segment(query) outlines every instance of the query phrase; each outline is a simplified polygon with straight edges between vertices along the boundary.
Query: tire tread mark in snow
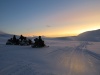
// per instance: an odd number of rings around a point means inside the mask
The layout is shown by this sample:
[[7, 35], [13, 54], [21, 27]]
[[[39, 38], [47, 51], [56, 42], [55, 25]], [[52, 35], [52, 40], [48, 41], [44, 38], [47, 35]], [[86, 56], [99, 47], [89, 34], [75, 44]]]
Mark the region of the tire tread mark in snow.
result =
[[95, 58], [99, 60], [100, 60], [100, 54], [98, 54], [88, 50], [86, 50], [86, 53]]
[[[81, 42], [81, 44], [75, 48], [75, 50], [72, 51], [71, 56], [69, 61], [70, 61], [70, 69], [69, 69], [69, 72], [68, 75], [80, 75], [81, 74], [81, 75], [88, 74], [90, 75], [91, 74], [91, 75], [94, 75], [95, 73], [92, 73], [92, 71], [95, 72], [97, 71], [95, 69], [91, 69], [91, 67], [90, 67], [90, 63], [88, 63], [88, 58], [87, 57], [85, 57], [85, 54], [84, 51], [87, 48], [87, 46], [89, 43], [86, 41], [86, 42]], [[80, 67], [80, 69], [77, 70], [77, 68], [79, 68]], [[78, 72], [78, 70], [80, 70], [81, 72]], [[85, 69], [87, 69], [86, 71]], [[90, 69], [90, 70], [87, 70]], [[81, 64], [79, 65], [79, 64]], [[84, 68], [86, 68], [84, 69]], [[89, 68], [87, 69], [87, 68]], [[93, 70], [91, 71], [91, 70]], [[85, 73], [85, 72], [87, 72]], [[83, 68], [83, 69], [82, 68]], [[89, 71], [89, 72], [88, 72]]]

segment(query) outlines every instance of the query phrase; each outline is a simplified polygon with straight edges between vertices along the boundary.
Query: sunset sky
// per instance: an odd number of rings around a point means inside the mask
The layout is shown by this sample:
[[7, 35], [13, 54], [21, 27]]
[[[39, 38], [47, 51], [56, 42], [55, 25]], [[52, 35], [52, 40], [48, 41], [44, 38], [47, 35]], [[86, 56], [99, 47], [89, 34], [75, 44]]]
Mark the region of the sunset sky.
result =
[[64, 36], [72, 36], [77, 35], [81, 33], [86, 31], [100, 29], [100, 0], [0, 0], [0, 31], [6, 32], [7, 33], [19, 35], [22, 34], [28, 36], [36, 36], [41, 35], [49, 37]]

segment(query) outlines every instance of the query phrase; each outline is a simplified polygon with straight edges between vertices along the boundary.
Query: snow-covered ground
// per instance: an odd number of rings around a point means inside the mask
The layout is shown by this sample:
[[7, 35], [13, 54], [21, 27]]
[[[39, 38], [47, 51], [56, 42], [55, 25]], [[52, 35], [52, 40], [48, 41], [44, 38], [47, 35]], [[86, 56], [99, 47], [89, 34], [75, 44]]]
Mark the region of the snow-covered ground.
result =
[[31, 48], [31, 46], [22, 46], [6, 45], [2, 43], [0, 45], [0, 75], [100, 75], [100, 42], [94, 42], [80, 41], [76, 41], [52, 40], [45, 40], [47, 45], [51, 46], [50, 47], [40, 48]]

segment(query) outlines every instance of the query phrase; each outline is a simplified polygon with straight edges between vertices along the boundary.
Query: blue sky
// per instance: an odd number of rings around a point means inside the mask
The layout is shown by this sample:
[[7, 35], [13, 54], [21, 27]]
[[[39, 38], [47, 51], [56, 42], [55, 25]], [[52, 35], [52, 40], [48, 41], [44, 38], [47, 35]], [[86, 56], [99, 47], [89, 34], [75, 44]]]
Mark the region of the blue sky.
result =
[[35, 35], [39, 35], [50, 36], [50, 37], [55, 36], [63, 36], [76, 35], [82, 32], [90, 30], [99, 29], [100, 27], [100, 1], [98, 0], [0, 0], [0, 30], [8, 33], [20, 35], [21, 34], [29, 36]]

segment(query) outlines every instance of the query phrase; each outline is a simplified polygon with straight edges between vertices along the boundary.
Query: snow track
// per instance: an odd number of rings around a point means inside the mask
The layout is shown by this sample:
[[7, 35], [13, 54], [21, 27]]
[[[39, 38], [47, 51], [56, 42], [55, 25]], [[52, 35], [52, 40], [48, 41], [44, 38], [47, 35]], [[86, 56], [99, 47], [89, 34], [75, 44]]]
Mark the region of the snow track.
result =
[[0, 46], [0, 75], [100, 75], [100, 56], [99, 52], [98, 54], [90, 50], [89, 50], [88, 46], [92, 46], [94, 45], [89, 42], [85, 41], [81, 42], [71, 42], [66, 43], [59, 41], [57, 46], [57, 42], [49, 42], [53, 45], [47, 48], [33, 48], [26, 46], [6, 46], [4, 45]]
[[[80, 42], [80, 45], [79, 45], [75, 47], [67, 47], [60, 49], [50, 52], [51, 56], [53, 56], [53, 58], [50, 58], [54, 61], [56, 62], [53, 62], [55, 66], [57, 65], [58, 67], [57, 68], [61, 69], [60, 72], [63, 72], [57, 75], [67, 75], [65, 74], [70, 75], [100, 75], [100, 71], [99, 73], [100, 67], [100, 55], [90, 51], [90, 50], [87, 49], [87, 46], [91, 44], [88, 42]], [[97, 59], [95, 60], [92, 59]]]
[[[70, 67], [69, 74], [67, 75], [96, 75], [94, 74], [99, 75], [100, 75], [99, 71], [100, 69], [100, 67], [97, 72], [97, 69], [93, 66], [96, 66], [91, 59], [91, 62], [88, 55], [94, 54], [93, 55], [95, 54], [90, 52], [92, 51], [88, 51], [91, 53], [85, 53], [86, 49], [88, 52], [87, 47], [88, 43], [89, 44], [88, 42], [82, 42], [80, 45], [75, 48], [76, 49], [72, 51], [74, 52], [72, 52], [70, 60], [71, 60], [70, 63]], [[100, 62], [98, 59], [99, 64], [100, 66]]]

